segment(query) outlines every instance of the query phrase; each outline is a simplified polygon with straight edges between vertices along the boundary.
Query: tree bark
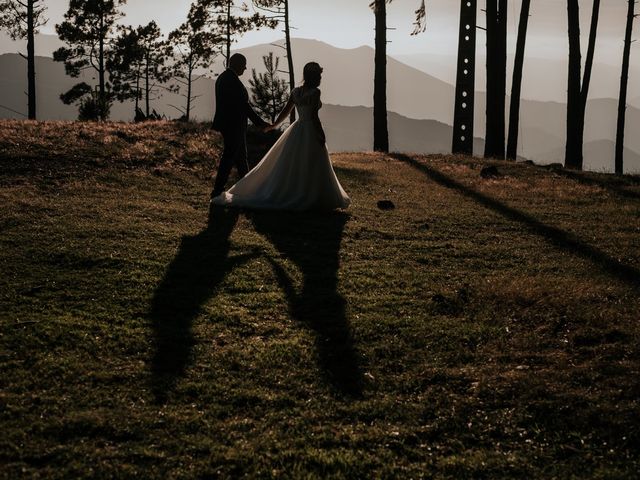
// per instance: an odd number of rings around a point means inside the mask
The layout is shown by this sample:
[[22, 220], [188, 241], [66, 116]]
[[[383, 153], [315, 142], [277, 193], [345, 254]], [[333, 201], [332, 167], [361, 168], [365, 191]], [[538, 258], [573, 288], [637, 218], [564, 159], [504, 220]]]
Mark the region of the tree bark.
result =
[[635, 17], [635, 0], [628, 0], [628, 10], [622, 68], [620, 87], [620, 92], [618, 109], [617, 128], [615, 151], [615, 173], [622, 176], [624, 169], [624, 139], [625, 133], [626, 111], [628, 81], [633, 25]]
[[106, 99], [105, 82], [104, 49], [105, 38], [104, 23], [104, 12], [101, 12], [100, 22], [99, 41], [99, 72], [98, 70], [99, 78], [99, 93], [101, 102], [104, 102]]
[[581, 56], [580, 39], [579, 6], [578, 0], [568, 0], [567, 4], [568, 10], [569, 68], [568, 69], [567, 128], [565, 158], [565, 166], [569, 168], [582, 169], [583, 163], [583, 154], [582, 150], [583, 138], [581, 123], [582, 102], [581, 81]]
[[600, 4], [600, 0], [594, 0], [592, 13], [590, 30], [587, 53], [585, 63], [584, 77], [582, 83], [581, 92], [582, 108], [586, 113], [586, 107], [590, 85], [595, 51], [595, 47], [597, 35], [597, 30], [599, 18]]
[[186, 121], [189, 122], [190, 120], [191, 105], [192, 87], [192, 74], [193, 68], [190, 64], [188, 71], [187, 88], [187, 103], [185, 117]]
[[28, 93], [28, 118], [32, 120], [36, 120], [36, 84], [35, 61], [35, 15], [34, 11], [35, 5], [35, 0], [28, 0], [27, 5], [27, 55]]
[[[284, 0], [284, 10], [285, 32], [285, 37], [287, 57], [288, 62], [289, 80], [290, 89], [292, 92], [295, 87], [295, 76], [290, 35], [289, 10], [289, 0]], [[294, 108], [290, 115], [290, 122], [293, 123], [296, 119], [296, 113]]]
[[389, 152], [388, 128], [387, 117], [387, 104], [386, 89], [387, 85], [386, 70], [387, 66], [386, 57], [386, 52], [387, 42], [386, 35], [387, 31], [386, 20], [386, 0], [375, 0], [375, 65], [374, 88], [374, 151]]
[[505, 117], [506, 95], [506, 50], [507, 18], [507, 0], [487, 0], [487, 90], [485, 158], [505, 159]]
[[145, 68], [145, 97], [146, 117], [148, 118], [150, 114], [150, 77], [149, 72], [150, 64], [149, 66], [150, 61], [148, 51], [146, 55]]
[[232, 0], [227, 0], [227, 20], [226, 43], [226, 66], [228, 69], [231, 53], [231, 28], [230, 24], [231, 12]]
[[520, 110], [522, 79], [529, 16], [530, 6], [530, 0], [522, 0], [514, 65], [510, 107], [509, 130], [507, 149], [507, 160], [517, 160], [517, 153], [519, 129]]

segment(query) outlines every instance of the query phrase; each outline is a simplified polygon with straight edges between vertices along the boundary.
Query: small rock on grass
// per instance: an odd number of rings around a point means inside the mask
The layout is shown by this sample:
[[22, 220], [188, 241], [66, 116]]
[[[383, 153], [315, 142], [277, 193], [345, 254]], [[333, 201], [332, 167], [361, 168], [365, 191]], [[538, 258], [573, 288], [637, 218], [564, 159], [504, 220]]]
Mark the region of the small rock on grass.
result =
[[392, 201], [388, 200], [381, 200], [377, 202], [377, 207], [381, 210], [391, 210], [395, 209], [395, 205]]
[[500, 174], [496, 166], [488, 166], [481, 169], [480, 176], [485, 179], [496, 178], [500, 176]]

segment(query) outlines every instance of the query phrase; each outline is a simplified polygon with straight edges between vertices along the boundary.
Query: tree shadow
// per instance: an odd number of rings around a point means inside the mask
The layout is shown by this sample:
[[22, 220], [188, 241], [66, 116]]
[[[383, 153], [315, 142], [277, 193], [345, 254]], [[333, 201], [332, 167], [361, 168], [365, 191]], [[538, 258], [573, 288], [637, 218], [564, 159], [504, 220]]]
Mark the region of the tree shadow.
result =
[[345, 225], [350, 217], [344, 213], [293, 213], [260, 211], [249, 214], [257, 232], [265, 236], [276, 248], [282, 256], [290, 260], [301, 269], [303, 277], [302, 287], [298, 290], [286, 270], [275, 259], [269, 259], [280, 285], [287, 297], [291, 316], [314, 332], [319, 364], [327, 380], [337, 391], [346, 396], [356, 398], [362, 395], [363, 379], [356, 353], [346, 310], [346, 301], [338, 291], [339, 251]]
[[528, 227], [530, 232], [543, 238], [551, 244], [572, 254], [590, 261], [601, 270], [612, 277], [622, 281], [635, 288], [640, 288], [640, 270], [635, 267], [622, 263], [601, 250], [586, 243], [574, 235], [556, 227], [543, 223], [531, 215], [516, 209], [470, 188], [407, 155], [395, 153], [391, 157], [406, 163], [427, 176], [433, 181], [460, 194], [509, 219], [523, 224]]
[[183, 237], [177, 254], [168, 267], [162, 280], [154, 292], [150, 313], [155, 341], [155, 351], [152, 361], [152, 391], [157, 402], [166, 403], [169, 394], [174, 388], [178, 379], [182, 377], [191, 360], [194, 339], [192, 331], [192, 325], [203, 304], [213, 296], [217, 287], [234, 268], [259, 254], [246, 254], [229, 258], [230, 238], [239, 216], [238, 211], [213, 208], [210, 212], [208, 225], [206, 229], [194, 236]]

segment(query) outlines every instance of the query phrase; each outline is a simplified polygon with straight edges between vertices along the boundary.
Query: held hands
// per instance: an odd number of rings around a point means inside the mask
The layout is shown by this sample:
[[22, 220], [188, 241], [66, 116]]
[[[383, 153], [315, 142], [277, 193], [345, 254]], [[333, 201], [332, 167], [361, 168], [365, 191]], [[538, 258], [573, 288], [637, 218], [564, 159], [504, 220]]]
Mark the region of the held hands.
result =
[[275, 129], [277, 127], [273, 124], [268, 124], [261, 128], [263, 133], [267, 133]]

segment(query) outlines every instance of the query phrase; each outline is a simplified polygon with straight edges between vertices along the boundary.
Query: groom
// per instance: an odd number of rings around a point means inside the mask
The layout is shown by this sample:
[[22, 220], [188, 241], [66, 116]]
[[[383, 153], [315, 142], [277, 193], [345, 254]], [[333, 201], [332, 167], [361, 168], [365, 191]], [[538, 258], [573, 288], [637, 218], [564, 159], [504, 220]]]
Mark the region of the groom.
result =
[[218, 78], [215, 86], [216, 110], [213, 124], [213, 128], [221, 133], [224, 141], [224, 147], [212, 193], [211, 198], [217, 196], [223, 192], [233, 166], [235, 165], [240, 177], [244, 177], [248, 172], [246, 135], [247, 131], [247, 120], [251, 119], [252, 123], [264, 130], [270, 125], [262, 120], [249, 104], [249, 97], [246, 89], [239, 78], [246, 70], [246, 58], [242, 55], [236, 53], [230, 57], [228, 67]]

